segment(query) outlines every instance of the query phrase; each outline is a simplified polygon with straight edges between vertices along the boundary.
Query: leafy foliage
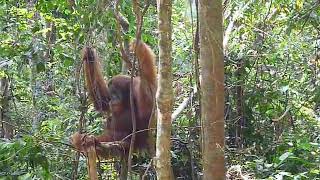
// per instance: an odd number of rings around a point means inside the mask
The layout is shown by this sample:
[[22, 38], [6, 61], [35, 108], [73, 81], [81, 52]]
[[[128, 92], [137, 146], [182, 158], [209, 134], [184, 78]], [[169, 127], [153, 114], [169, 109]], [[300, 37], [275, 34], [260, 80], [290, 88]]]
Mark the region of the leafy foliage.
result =
[[[225, 49], [226, 91], [226, 148], [228, 175], [230, 179], [237, 177], [241, 174], [250, 178], [281, 179], [313, 179], [320, 178], [320, 80], [320, 42], [319, 38], [320, 6], [318, 0], [276, 0], [270, 1], [237, 0], [225, 1], [224, 16], [225, 35], [226, 45]], [[17, 1], [0, 1], [0, 79], [7, 77], [10, 81], [10, 96], [9, 107], [4, 107], [1, 91], [1, 109], [7, 109], [5, 114], [13, 128], [13, 140], [0, 139], [0, 176], [6, 179], [40, 179], [71, 178], [74, 173], [75, 152], [68, 145], [68, 137], [79, 129], [79, 120], [83, 111], [87, 111], [84, 118], [84, 127], [87, 132], [99, 134], [102, 130], [103, 118], [93, 110], [92, 106], [83, 106], [83, 80], [80, 75], [80, 49], [86, 45], [96, 46], [102, 60], [106, 77], [110, 77], [120, 72], [121, 62], [116, 22], [113, 12], [113, 1], [91, 0], [69, 1], [61, 0]], [[173, 30], [173, 61], [175, 99], [176, 107], [191, 95], [196, 84], [195, 68], [194, 35], [196, 31], [196, 7], [193, 1], [177, 0], [174, 3], [172, 20]], [[201, 146], [198, 92], [192, 96], [188, 106], [173, 123], [173, 136], [172, 161], [175, 176], [188, 179], [201, 177]], [[143, 35], [142, 39], [149, 44], [157, 51], [157, 35], [156, 8], [153, 2], [144, 19]], [[135, 17], [132, 11], [131, 1], [120, 1], [120, 11], [129, 22], [129, 30], [124, 34], [124, 39], [131, 39], [135, 37]], [[116, 178], [115, 168], [107, 162], [99, 168], [105, 172], [104, 177]], [[86, 160], [80, 156], [77, 179], [86, 179]], [[4, 131], [1, 127], [1, 138]]]

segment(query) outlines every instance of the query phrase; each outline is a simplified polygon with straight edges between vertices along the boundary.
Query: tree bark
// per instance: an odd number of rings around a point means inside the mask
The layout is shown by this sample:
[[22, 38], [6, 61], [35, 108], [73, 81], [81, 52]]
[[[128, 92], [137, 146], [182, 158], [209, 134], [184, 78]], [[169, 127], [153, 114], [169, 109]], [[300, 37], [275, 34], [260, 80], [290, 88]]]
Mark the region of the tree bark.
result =
[[237, 70], [235, 74], [236, 78], [237, 78], [236, 95], [236, 102], [237, 118], [235, 118], [235, 122], [234, 123], [236, 126], [235, 130], [236, 134], [235, 139], [235, 145], [239, 148], [243, 148], [244, 136], [244, 129], [246, 122], [245, 123], [244, 110], [244, 83], [242, 79], [244, 70], [244, 61], [243, 59], [239, 59], [239, 60], [237, 63]]
[[172, 1], [170, 0], [157, 0], [158, 20], [159, 38], [159, 59], [160, 63], [159, 72], [158, 89], [156, 97], [157, 105], [157, 130], [156, 153], [156, 162], [155, 160], [157, 175], [157, 179], [164, 179], [168, 180], [173, 179], [173, 173], [171, 165], [171, 155], [170, 150], [171, 144], [170, 140], [171, 134], [171, 119], [173, 104], [172, 74], [172, 60], [171, 56], [172, 52], [172, 42], [171, 35], [172, 31], [171, 27]]
[[223, 37], [222, 14], [222, 4], [221, 0], [211, 1], [213, 0], [201, 0], [199, 8], [200, 30], [200, 56], [201, 78], [201, 89], [202, 93], [201, 97], [201, 114], [203, 125], [202, 123], [203, 146], [203, 168], [204, 180], [225, 179], [224, 143], [224, 75], [223, 52]]
[[90, 146], [92, 147], [89, 147], [87, 151], [88, 151], [87, 154], [87, 165], [88, 175], [90, 180], [98, 180], [97, 170], [96, 161], [97, 157], [96, 155], [96, 151], [94, 146]]
[[1, 137], [8, 139], [12, 139], [13, 137], [13, 128], [10, 122], [10, 119], [8, 115], [6, 114], [8, 113], [10, 108], [9, 105], [10, 95], [9, 82], [7, 77], [3, 77], [0, 81], [0, 88], [1, 98], [0, 117], [0, 121], [2, 125], [2, 132]]

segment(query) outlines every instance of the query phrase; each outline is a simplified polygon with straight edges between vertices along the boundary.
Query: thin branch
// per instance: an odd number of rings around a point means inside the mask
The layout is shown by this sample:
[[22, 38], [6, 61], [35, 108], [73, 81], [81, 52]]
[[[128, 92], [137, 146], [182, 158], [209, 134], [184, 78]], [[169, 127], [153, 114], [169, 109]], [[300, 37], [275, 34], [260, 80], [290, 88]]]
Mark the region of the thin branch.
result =
[[[77, 68], [75, 75], [76, 78], [75, 79], [76, 89], [78, 100], [80, 103], [80, 107], [79, 109], [81, 112], [79, 119], [78, 130], [79, 133], [82, 133], [84, 128], [85, 122], [85, 115], [87, 111], [88, 107], [87, 106], [87, 97], [85, 91], [85, 81], [83, 81], [83, 88], [81, 88], [81, 79], [80, 77], [83, 64], [83, 61], [81, 61]], [[77, 179], [78, 173], [78, 169], [80, 154], [80, 152], [76, 152], [74, 163], [72, 175], [72, 179]], [[77, 54], [77, 49], [78, 48], [74, 47], [75, 52], [73, 53]], [[75, 45], [76, 47], [77, 42], [76, 40]]]
[[225, 31], [223, 39], [223, 48], [226, 55], [227, 49], [227, 47], [229, 39], [230, 36], [236, 22], [241, 16], [241, 14], [249, 7], [249, 3], [251, 2], [249, 2], [245, 4], [236, 11], [237, 12], [232, 13], [233, 15]]
[[147, 179], [147, 173], [152, 165], [153, 161], [153, 159], [151, 159], [143, 175], [141, 179], [143, 180]]
[[188, 105], [191, 100], [198, 91], [199, 90], [196, 87], [192, 89], [194, 90], [190, 93], [189, 97], [185, 98], [182, 103], [178, 106], [172, 114], [171, 119], [172, 117], [172, 121], [174, 121], [178, 116]]
[[132, 161], [132, 155], [134, 147], [135, 138], [136, 124], [135, 110], [134, 106], [133, 87], [133, 80], [135, 72], [135, 70], [134, 66], [136, 62], [136, 55], [138, 44], [141, 38], [142, 29], [143, 21], [143, 17], [147, 11], [148, 8], [150, 4], [150, 1], [148, 0], [147, 1], [145, 6], [142, 12], [140, 10], [137, 0], [134, 0], [133, 3], [133, 9], [136, 16], [137, 21], [136, 38], [134, 53], [135, 54], [132, 65], [131, 77], [130, 90], [130, 101], [132, 120], [132, 124], [133, 128], [132, 132], [133, 132], [131, 139], [129, 152], [128, 155], [128, 172], [130, 176], [131, 172], [132, 168], [131, 169]]
[[[119, 4], [120, 0], [116, 0], [115, 7], [113, 11], [112, 11], [116, 19], [116, 30], [117, 40], [119, 44], [120, 52], [122, 60], [126, 63], [127, 68], [132, 68], [132, 64], [131, 64], [129, 56], [129, 52], [127, 48], [126, 48], [124, 44], [124, 39], [121, 37], [125, 35], [123, 34], [128, 31], [129, 27], [129, 23], [123, 16], [119, 11]], [[122, 29], [123, 31], [120, 30]]]
[[137, 134], [143, 132], [152, 130], [156, 130], [156, 128], [147, 128], [149, 129], [145, 129], [133, 132], [122, 139], [121, 142], [123, 142], [127, 139], [135, 134]]
[[288, 108], [287, 108], [285, 112], [279, 117], [271, 120], [274, 122], [277, 122], [284, 118], [288, 113], [290, 111], [290, 107]]

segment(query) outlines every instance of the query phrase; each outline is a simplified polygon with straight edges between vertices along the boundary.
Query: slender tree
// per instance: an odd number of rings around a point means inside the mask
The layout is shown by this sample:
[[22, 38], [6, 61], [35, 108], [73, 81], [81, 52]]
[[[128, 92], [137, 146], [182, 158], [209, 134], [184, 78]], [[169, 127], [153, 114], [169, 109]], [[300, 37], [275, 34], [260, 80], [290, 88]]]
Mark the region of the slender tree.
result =
[[8, 115], [9, 110], [10, 108], [9, 104], [10, 96], [9, 81], [7, 77], [4, 77], [0, 79], [0, 89], [1, 97], [0, 95], [1, 100], [0, 113], [0, 121], [2, 134], [0, 134], [0, 137], [7, 138], [5, 139], [9, 139], [13, 138], [14, 133], [13, 131], [12, 122], [10, 122], [10, 118]]
[[201, 97], [201, 108], [203, 143], [203, 166], [204, 180], [225, 179], [224, 143], [224, 75], [223, 52], [223, 48], [222, 44], [223, 40], [222, 13], [222, 4], [221, 0], [211, 1], [213, 0], [201, 0], [199, 8], [200, 30], [200, 55], [201, 77], [201, 89], [202, 93]]
[[171, 165], [170, 147], [171, 127], [171, 119], [173, 104], [172, 74], [172, 53], [171, 24], [172, 4], [172, 0], [157, 0], [158, 20], [158, 27], [160, 36], [159, 43], [159, 70], [159, 76], [157, 96], [156, 98], [157, 104], [157, 127], [156, 156], [156, 161], [157, 175], [158, 179], [164, 179], [168, 180], [173, 179], [173, 173]]

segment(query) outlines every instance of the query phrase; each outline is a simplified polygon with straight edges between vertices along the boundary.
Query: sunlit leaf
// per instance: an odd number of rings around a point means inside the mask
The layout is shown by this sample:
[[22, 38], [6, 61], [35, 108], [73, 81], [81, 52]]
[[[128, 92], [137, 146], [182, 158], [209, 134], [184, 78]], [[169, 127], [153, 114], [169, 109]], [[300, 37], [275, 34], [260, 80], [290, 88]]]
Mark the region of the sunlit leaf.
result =
[[284, 93], [288, 91], [289, 89], [289, 85], [285, 85], [287, 86], [282, 86], [280, 90], [283, 94]]
[[279, 158], [280, 161], [284, 161], [285, 160], [289, 157], [293, 155], [293, 153], [289, 152], [285, 152], [287, 153], [282, 154]]

